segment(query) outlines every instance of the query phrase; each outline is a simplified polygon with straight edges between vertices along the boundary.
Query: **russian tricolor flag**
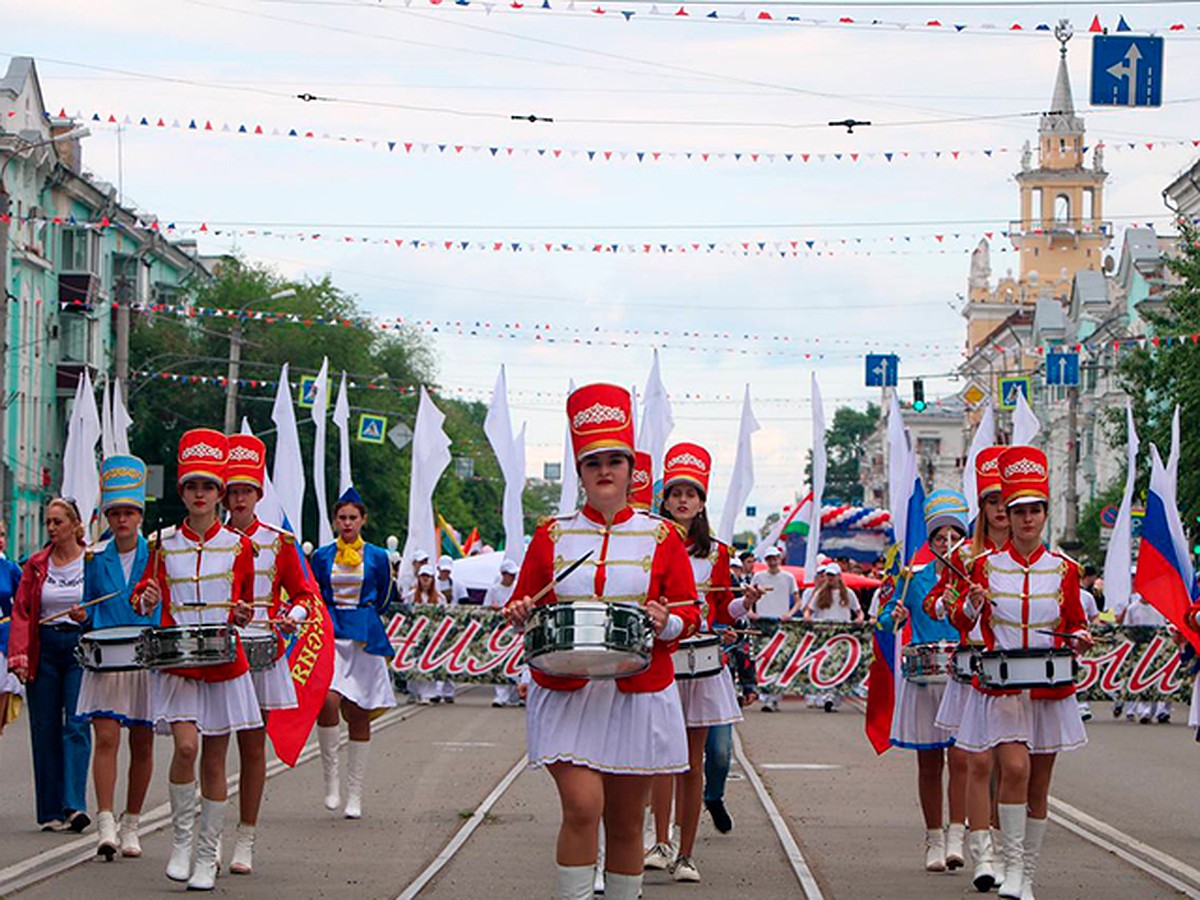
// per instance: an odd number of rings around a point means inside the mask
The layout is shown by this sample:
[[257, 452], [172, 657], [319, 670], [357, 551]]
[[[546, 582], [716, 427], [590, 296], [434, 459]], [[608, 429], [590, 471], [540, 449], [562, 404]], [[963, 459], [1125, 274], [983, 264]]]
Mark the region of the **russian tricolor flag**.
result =
[[1156, 447], [1151, 446], [1151, 473], [1136, 575], [1134, 579], [1135, 590], [1185, 635], [1196, 649], [1200, 652], [1200, 636], [1187, 625], [1186, 616], [1197, 595], [1195, 574], [1178, 509], [1177, 496], [1177, 470], [1179, 451], [1179, 411], [1176, 407], [1173, 424], [1171, 454], [1165, 467]]

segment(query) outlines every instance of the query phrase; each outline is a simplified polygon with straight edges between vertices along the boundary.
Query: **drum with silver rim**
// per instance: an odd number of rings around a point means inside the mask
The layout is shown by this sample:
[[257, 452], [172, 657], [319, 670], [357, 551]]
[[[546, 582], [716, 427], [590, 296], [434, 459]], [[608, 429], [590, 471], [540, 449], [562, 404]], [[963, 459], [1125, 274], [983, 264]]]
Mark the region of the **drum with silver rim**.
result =
[[1067, 648], [1039, 648], [987, 651], [982, 651], [977, 655], [976, 670], [981, 685], [988, 688], [1013, 690], [1039, 688], [1054, 688], [1073, 684], [1075, 677], [1076, 662], [1073, 651]]
[[91, 671], [134, 671], [145, 667], [138, 658], [137, 649], [141, 635], [147, 630], [147, 626], [121, 626], [94, 630], [81, 635], [75, 651], [76, 657], [82, 668]]
[[528, 665], [544, 674], [562, 677], [606, 678], [624, 677], [640, 673], [649, 667], [655, 634], [646, 610], [634, 604], [587, 600], [544, 605], [533, 609], [526, 625], [524, 640], [525, 658]]
[[681, 641], [673, 656], [675, 679], [690, 679], [708, 677], [719, 673], [723, 667], [720, 637], [715, 635], [705, 635]]
[[275, 664], [278, 642], [273, 629], [249, 627], [239, 630], [239, 637], [251, 671], [263, 671], [271, 668]]
[[919, 684], [932, 684], [945, 683], [954, 667], [954, 655], [958, 645], [948, 642], [931, 642], [907, 645], [903, 648], [901, 664], [902, 673], [906, 680]]
[[137, 656], [147, 668], [201, 667], [221, 665], [234, 661], [237, 657], [234, 625], [227, 623], [208, 623], [202, 624], [171, 626], [147, 629], [138, 640]]
[[978, 655], [980, 648], [974, 645], [965, 646], [961, 645], [955, 649], [953, 668], [951, 676], [954, 680], [963, 683], [971, 683], [975, 672], [975, 664], [974, 659]]

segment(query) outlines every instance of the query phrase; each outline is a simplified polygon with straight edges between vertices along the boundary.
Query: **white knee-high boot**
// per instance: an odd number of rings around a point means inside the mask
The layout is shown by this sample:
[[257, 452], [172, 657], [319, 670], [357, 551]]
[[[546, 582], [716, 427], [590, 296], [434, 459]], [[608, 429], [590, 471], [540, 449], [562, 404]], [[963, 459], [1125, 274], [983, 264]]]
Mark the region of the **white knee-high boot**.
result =
[[991, 829], [971, 830], [968, 835], [968, 842], [970, 854], [973, 862], [973, 872], [972, 879], [974, 887], [980, 892], [988, 892], [996, 882], [996, 875], [994, 867], [994, 852]]
[[1008, 900], [1020, 900], [1024, 873], [1024, 847], [1026, 832], [1027, 811], [1024, 804], [999, 804], [998, 808], [1001, 827], [1002, 850], [1005, 864], [1005, 875], [999, 889], [999, 896]]
[[1047, 827], [1047, 819], [1037, 819], [1029, 816], [1026, 823], [1026, 830], [1024, 846], [1024, 871], [1021, 900], [1035, 900], [1033, 892], [1033, 882], [1040, 853]]
[[219, 860], [218, 858], [226, 801], [210, 800], [201, 796], [201, 810], [198, 836], [196, 844], [196, 857], [192, 875], [188, 882], [188, 890], [214, 890]]
[[318, 726], [317, 730], [324, 781], [325, 793], [324, 802], [326, 809], [336, 810], [340, 804], [340, 782], [338, 752], [338, 746], [340, 734], [339, 726]]
[[191, 862], [195, 822], [195, 783], [183, 784], [169, 783], [169, 797], [172, 826], [172, 847], [166, 870], [167, 877], [175, 881], [188, 881], [192, 868]]
[[591, 900], [593, 893], [594, 866], [568, 866], [557, 865], [556, 870], [556, 889], [555, 896], [556, 900]]
[[935, 828], [926, 830], [924, 867], [927, 872], [944, 872], [946, 867], [945, 856], [945, 834], [941, 828]]
[[946, 849], [945, 858], [947, 869], [952, 871], [962, 867], [965, 863], [964, 850], [964, 842], [966, 831], [965, 825], [960, 823], [950, 823], [946, 832]]
[[643, 880], [643, 875], [628, 875], [605, 871], [606, 889], [605, 894], [606, 900], [635, 900], [640, 896]]
[[362, 794], [366, 768], [370, 750], [370, 741], [358, 741], [350, 740], [348, 745], [347, 799], [344, 814], [345, 818], [356, 819], [361, 817]]

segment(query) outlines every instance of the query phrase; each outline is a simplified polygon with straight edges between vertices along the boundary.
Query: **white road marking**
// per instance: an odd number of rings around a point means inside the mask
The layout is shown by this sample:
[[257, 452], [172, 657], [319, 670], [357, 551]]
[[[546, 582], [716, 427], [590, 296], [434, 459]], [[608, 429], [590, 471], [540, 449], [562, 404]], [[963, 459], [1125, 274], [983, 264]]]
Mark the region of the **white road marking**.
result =
[[759, 775], [746, 755], [736, 728], [733, 732], [733, 747], [736, 758], [764, 808], [781, 843], [793, 871], [807, 900], [823, 900], [823, 895], [819, 886], [800, 849], [773, 800], [766, 790]]
[[514, 766], [510, 769], [438, 855], [398, 896], [397, 900], [413, 900], [452, 859], [479, 826], [496, 803], [528, 765], [528, 756], [523, 754]]
[[[19, 891], [95, 858], [96, 837], [92, 834], [71, 841], [0, 870], [0, 897]], [[150, 834], [166, 828], [170, 823], [170, 804], [162, 804], [143, 813], [139, 828], [140, 835]], [[372, 723], [373, 730], [377, 731], [405, 720], [429, 708], [414, 706], [407, 708], [391, 710]], [[299, 765], [320, 755], [315, 741], [303, 750], [297, 760]], [[276, 758], [267, 765], [267, 778], [273, 777], [290, 768]], [[228, 794], [232, 797], [239, 789], [239, 775], [233, 775], [228, 780]], [[341, 743], [346, 743], [347, 737], [343, 736]]]
[[[1200, 898], [1200, 871], [1178, 859], [1135, 838], [1051, 795], [1049, 799], [1050, 819], [1078, 836], [1108, 851], [1191, 898]], [[1186, 883], [1175, 876], [1187, 879], [1191, 884]]]
[[437, 746], [456, 749], [493, 748], [499, 746], [497, 743], [484, 741], [446, 741], [444, 742], [435, 742], [432, 746]]
[[841, 769], [843, 766], [835, 764], [805, 763], [764, 763], [757, 767], [762, 770], [791, 770], [814, 771], [824, 771]]

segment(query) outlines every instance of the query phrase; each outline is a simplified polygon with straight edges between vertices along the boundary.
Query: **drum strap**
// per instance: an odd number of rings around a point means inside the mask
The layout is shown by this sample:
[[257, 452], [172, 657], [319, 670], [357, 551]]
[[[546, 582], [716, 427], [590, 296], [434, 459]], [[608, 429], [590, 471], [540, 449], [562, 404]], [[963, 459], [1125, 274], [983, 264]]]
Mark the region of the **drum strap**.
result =
[[1029, 629], [1055, 627], [1060, 623], [1061, 619], [1057, 617], [1051, 620], [1025, 623], [1024, 622], [1003, 617], [993, 611], [992, 618], [993, 623], [1028, 631]]

